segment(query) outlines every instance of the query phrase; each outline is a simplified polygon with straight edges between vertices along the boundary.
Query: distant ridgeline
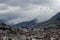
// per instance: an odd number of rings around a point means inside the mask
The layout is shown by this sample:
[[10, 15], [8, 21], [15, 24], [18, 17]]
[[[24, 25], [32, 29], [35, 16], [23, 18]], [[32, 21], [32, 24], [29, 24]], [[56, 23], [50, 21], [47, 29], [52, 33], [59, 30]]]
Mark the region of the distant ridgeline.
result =
[[26, 27], [24, 28], [29, 27], [30, 27], [35, 24], [37, 24], [36, 21], [36, 19], [30, 21], [19, 23], [11, 26], [16, 27]]

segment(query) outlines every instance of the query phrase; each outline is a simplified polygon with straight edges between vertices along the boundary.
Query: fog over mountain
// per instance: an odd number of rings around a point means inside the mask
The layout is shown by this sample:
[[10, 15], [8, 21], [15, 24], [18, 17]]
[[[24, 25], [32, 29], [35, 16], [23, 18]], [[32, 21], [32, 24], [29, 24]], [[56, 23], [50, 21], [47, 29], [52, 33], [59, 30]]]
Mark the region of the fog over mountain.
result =
[[7, 24], [12, 24], [12, 25], [24, 22], [30, 21], [36, 19], [36, 23], [39, 23], [45, 21], [49, 19], [53, 16], [59, 12], [60, 12], [60, 0], [0, 0], [0, 19], [1, 21], [6, 23]]

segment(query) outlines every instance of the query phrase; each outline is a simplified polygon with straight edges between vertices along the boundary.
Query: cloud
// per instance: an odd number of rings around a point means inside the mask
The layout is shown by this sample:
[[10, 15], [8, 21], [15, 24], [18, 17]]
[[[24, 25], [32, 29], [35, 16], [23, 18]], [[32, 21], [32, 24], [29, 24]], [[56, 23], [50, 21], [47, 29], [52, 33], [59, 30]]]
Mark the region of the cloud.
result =
[[14, 6], [16, 7], [5, 5], [7, 4], [0, 4], [0, 14], [6, 13], [10, 12], [8, 13], [13, 12], [15, 12], [20, 10], [20, 6]]
[[49, 19], [53, 16], [58, 12], [60, 11], [60, 1], [58, 0], [0, 0], [0, 19], [6, 19], [7, 20], [6, 23], [13, 24], [11, 23], [15, 24], [27, 21], [32, 21], [30, 20], [36, 19], [37, 21], [36, 20], [37, 23], [45, 21]]
[[35, 6], [30, 5], [31, 7], [24, 9], [22, 9], [22, 13], [20, 10], [20, 14], [22, 14], [18, 17], [14, 19], [8, 21], [7, 23], [13, 24], [11, 23], [16, 24], [21, 22], [30, 21], [36, 18], [39, 14], [40, 10], [40, 6], [34, 5]]
[[[47, 20], [45, 19], [49, 19], [53, 11], [54, 10], [49, 9], [49, 8], [44, 6], [43, 8], [43, 6], [35, 5], [33, 6], [29, 7], [31, 8], [25, 9], [23, 10], [22, 14], [20, 13], [21, 14], [21, 18], [19, 17], [16, 18], [8, 21], [7, 23], [13, 24], [11, 23], [16, 24], [21, 22], [30, 21], [36, 18], [38, 20], [35, 22], [41, 22]], [[44, 15], [45, 13], [46, 15], [47, 16]], [[49, 13], [49, 14], [48, 15], [48, 13]], [[40, 17], [40, 18], [39, 19], [39, 17]], [[42, 20], [42, 18], [43, 18], [43, 19]]]

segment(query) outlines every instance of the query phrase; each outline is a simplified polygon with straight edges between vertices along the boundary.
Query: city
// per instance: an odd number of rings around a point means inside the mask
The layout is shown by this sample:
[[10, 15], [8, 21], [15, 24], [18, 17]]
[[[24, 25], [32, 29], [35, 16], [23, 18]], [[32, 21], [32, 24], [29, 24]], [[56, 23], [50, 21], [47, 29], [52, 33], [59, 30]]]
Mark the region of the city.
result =
[[[0, 24], [0, 40], [60, 40], [60, 24], [59, 24], [60, 22], [59, 21], [55, 21], [51, 23], [48, 23], [49, 25], [47, 25], [47, 23], [43, 24], [41, 26], [40, 25], [34, 25], [34, 27], [29, 27], [28, 28], [26, 27], [24, 28], [24, 27], [19, 27], [19, 28], [16, 28], [16, 27], [8, 27], [9, 26], [3, 23]], [[43, 25], [45, 26], [45, 25], [48, 26], [48, 28], [47, 27], [46, 28], [39, 28], [39, 27], [43, 27]], [[50, 25], [51, 27], [49, 27]], [[53, 25], [55, 25], [53, 26]], [[52, 26], [51, 25], [52, 25]], [[2, 26], [2, 27], [1, 27]]]

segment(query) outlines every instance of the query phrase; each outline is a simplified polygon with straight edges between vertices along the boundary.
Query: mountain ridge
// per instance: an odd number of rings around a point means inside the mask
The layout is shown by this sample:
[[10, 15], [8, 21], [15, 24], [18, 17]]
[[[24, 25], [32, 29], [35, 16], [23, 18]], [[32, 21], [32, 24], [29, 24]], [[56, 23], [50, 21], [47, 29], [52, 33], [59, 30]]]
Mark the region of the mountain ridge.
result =
[[30, 26], [36, 24], [36, 19], [26, 22], [24, 22], [14, 25], [11, 26], [17, 27], [26, 26]]
[[39, 27], [42, 28], [54, 27], [60, 27], [60, 12], [58, 13], [50, 19], [44, 22], [36, 24], [35, 26], [39, 28]]

